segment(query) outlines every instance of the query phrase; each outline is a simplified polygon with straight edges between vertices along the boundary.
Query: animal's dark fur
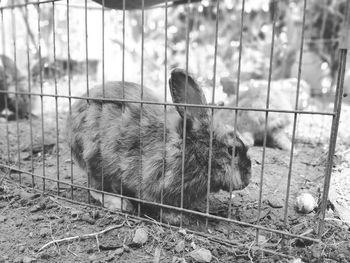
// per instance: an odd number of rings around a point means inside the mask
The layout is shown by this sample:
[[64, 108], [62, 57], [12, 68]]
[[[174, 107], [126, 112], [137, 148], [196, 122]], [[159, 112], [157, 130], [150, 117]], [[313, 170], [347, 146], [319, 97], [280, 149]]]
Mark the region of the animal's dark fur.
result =
[[[67, 121], [68, 139], [73, 155], [79, 166], [91, 174], [92, 184], [94, 188], [116, 193], [120, 193], [122, 184], [123, 194], [128, 196], [139, 197], [151, 201], [160, 202], [163, 187], [163, 203], [171, 205], [179, 206], [181, 198], [183, 131], [183, 120], [179, 113], [173, 108], [167, 111], [165, 173], [163, 178], [163, 154], [164, 106], [145, 104], [133, 103], [91, 101], [80, 100], [73, 106], [72, 115]], [[209, 115], [205, 116], [200, 116], [204, 111], [194, 111], [188, 110], [188, 118], [185, 153], [184, 186], [184, 207], [190, 208], [195, 202], [205, 197], [207, 191], [210, 127]], [[212, 191], [227, 190], [231, 184], [233, 190], [244, 188], [249, 182], [251, 175], [251, 163], [247, 153], [247, 149], [238, 136], [236, 144], [237, 155], [234, 161], [234, 171], [231, 170], [231, 157], [227, 148], [233, 145], [233, 132], [225, 127], [214, 127], [212, 148], [213, 152], [210, 186]], [[105, 85], [105, 98], [123, 99], [122, 93], [123, 87], [121, 82], [112, 82]], [[125, 82], [124, 88], [125, 92], [124, 98], [130, 100], [140, 100], [140, 86], [133, 83]], [[170, 81], [170, 86], [177, 89], [184, 89], [181, 85], [172, 86], [172, 80], [184, 79], [181, 71], [173, 71]], [[144, 101], [159, 101], [148, 88], [144, 88]], [[102, 97], [102, 88], [98, 87], [90, 90], [90, 97]], [[187, 100], [190, 104], [194, 96], [203, 96], [195, 90]], [[180, 95], [174, 102], [183, 103], [183, 99]], [[102, 188], [101, 182], [102, 168], [104, 176], [104, 184]], [[140, 124], [140, 115], [142, 109], [142, 120]]]

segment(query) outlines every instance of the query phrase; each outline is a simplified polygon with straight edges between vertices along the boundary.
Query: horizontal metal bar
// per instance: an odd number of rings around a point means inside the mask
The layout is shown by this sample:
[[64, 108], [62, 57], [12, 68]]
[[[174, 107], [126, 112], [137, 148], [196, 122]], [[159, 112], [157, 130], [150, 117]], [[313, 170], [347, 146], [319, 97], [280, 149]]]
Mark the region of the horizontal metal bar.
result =
[[[113, 193], [102, 191], [95, 189], [73, 184], [66, 182], [60, 181], [61, 184], [63, 184], [82, 189], [90, 191], [94, 191], [98, 193], [101, 193], [130, 200], [141, 203], [174, 210], [181, 212], [185, 212], [194, 215], [201, 216], [206, 218], [224, 221], [237, 224], [243, 226], [247, 227], [251, 227], [262, 230], [291, 237], [292, 238], [299, 238], [310, 241], [315, 242], [320, 244], [321, 240], [303, 236], [282, 231], [265, 227], [259, 225], [255, 225], [250, 223], [238, 221], [233, 219], [225, 218], [188, 209], [180, 208], [168, 205], [162, 204], [156, 202], [148, 201], [136, 198], [125, 196], [120, 195]], [[46, 177], [28, 172], [29, 171], [20, 170], [14, 167], [4, 164], [0, 163], [0, 167], [1, 167], [24, 174], [41, 178], [45, 178], [46, 181], [51, 181], [57, 183], [58, 181], [57, 179]]]
[[213, 109], [234, 110], [250, 111], [265, 112], [291, 113], [303, 114], [316, 115], [320, 115], [335, 116], [336, 113], [328, 112], [309, 111], [297, 110], [293, 110], [267, 109], [262, 109], [242, 107], [234, 107], [211, 105], [188, 104], [184, 103], [173, 103], [161, 102], [138, 100], [133, 100], [113, 98], [94, 97], [74, 96], [62, 95], [48, 94], [34, 93], [24, 92], [6, 91], [0, 90], [0, 93], [10, 94], [27, 95], [46, 97], [51, 97], [78, 99], [82, 99], [91, 101], [114, 102], [138, 103], [154, 105], [180, 106], [193, 107]]
[[43, 1], [31, 2], [30, 2], [22, 4], [16, 4], [8, 5], [1, 7], [0, 6], [0, 10], [10, 9], [19, 8], [25, 7], [29, 5], [38, 5], [47, 3], [58, 2], [63, 0], [41, 0]]

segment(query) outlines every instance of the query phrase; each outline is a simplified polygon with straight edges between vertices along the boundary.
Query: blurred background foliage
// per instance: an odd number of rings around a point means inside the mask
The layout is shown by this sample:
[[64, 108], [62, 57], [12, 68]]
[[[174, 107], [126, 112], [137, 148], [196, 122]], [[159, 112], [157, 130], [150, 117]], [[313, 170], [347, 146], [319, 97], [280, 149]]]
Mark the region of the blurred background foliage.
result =
[[[272, 79], [276, 80], [297, 77], [298, 71], [304, 4], [303, 0], [280, 0], [275, 3], [271, 0], [246, 0], [243, 15], [243, 25], [241, 25], [242, 0], [221, 0], [217, 10], [217, 1], [205, 0], [189, 4], [176, 4], [168, 3], [169, 7], [165, 9], [163, 4], [147, 8], [144, 12], [144, 24], [142, 20], [142, 10], [125, 10], [125, 39], [123, 43], [123, 10], [106, 9], [103, 13], [101, 6], [91, 1], [83, 1], [71, 0], [68, 9], [66, 1], [55, 2], [3, 10], [3, 31], [1, 45], [2, 53], [13, 59], [16, 52], [16, 63], [23, 75], [30, 75], [34, 81], [39, 79], [41, 68], [44, 80], [49, 81], [54, 76], [67, 79], [67, 70], [71, 70], [71, 77], [84, 76], [92, 82], [101, 83], [102, 79], [109, 80], [121, 80], [124, 74], [125, 80], [141, 83], [141, 70], [145, 85], [159, 90], [160, 96], [164, 96], [166, 73], [173, 67], [186, 68], [186, 59], [188, 55], [188, 68], [207, 88], [213, 88], [215, 51], [216, 21], [218, 19], [216, 70], [215, 86], [218, 100], [223, 96], [222, 80], [229, 79], [232, 87], [236, 85], [238, 73], [241, 28], [242, 34], [241, 72], [240, 78], [242, 82], [254, 79], [268, 79], [272, 36], [273, 17], [276, 16], [275, 41], [272, 68]], [[306, 6], [304, 44], [301, 77], [310, 85], [312, 94], [317, 95], [331, 93], [334, 87], [338, 60], [338, 45], [344, 14], [345, 0], [308, 0]], [[25, 3], [25, 0], [3, 0], [1, 6]], [[189, 39], [188, 54], [186, 48], [187, 30], [189, 30]], [[29, 52], [29, 64], [27, 60], [27, 45]], [[165, 25], [165, 16], [167, 12], [167, 25]], [[166, 32], [168, 41], [165, 48]], [[142, 50], [142, 37], [145, 41]], [[346, 76], [350, 81], [350, 72]], [[89, 8], [85, 12], [85, 5]]]

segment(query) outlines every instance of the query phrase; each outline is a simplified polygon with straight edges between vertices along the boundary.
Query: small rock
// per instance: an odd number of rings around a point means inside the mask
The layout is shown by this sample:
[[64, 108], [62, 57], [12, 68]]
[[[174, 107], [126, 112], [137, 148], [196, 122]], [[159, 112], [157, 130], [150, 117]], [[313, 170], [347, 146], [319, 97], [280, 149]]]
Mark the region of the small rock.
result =
[[82, 214], [82, 212], [78, 210], [73, 209], [72, 211], [71, 209], [71, 217], [76, 218], [80, 215]]
[[148, 239], [148, 234], [145, 229], [141, 228], [138, 228], [135, 232], [135, 234], [133, 238], [133, 243], [135, 244], [142, 245], [146, 243]]
[[190, 244], [193, 249], [196, 249], [197, 246], [196, 246], [195, 242], [191, 242], [191, 244]]
[[184, 250], [185, 246], [185, 242], [184, 240], [180, 240], [175, 247], [175, 251], [178, 253], [182, 252]]
[[310, 193], [303, 193], [299, 195], [298, 195], [296, 200], [296, 204], [297, 210], [298, 212], [306, 214], [312, 212], [317, 206], [316, 200], [314, 198]]
[[39, 234], [41, 237], [45, 237], [50, 234], [50, 229], [46, 228], [41, 228], [39, 232]]
[[212, 255], [210, 251], [204, 248], [200, 248], [193, 251], [189, 254], [191, 258], [192, 258], [197, 262], [211, 262], [212, 258]]
[[25, 256], [24, 258], [23, 256], [22, 262], [25, 263], [31, 263], [36, 261], [36, 259], [34, 258], [29, 257]]
[[124, 253], [124, 248], [117, 248], [114, 252], [115, 255], [120, 255]]
[[24, 246], [20, 246], [19, 248], [19, 252], [22, 253], [25, 251], [25, 247]]
[[22, 263], [23, 262], [23, 258], [22, 257], [19, 257], [15, 258], [13, 262], [16, 263]]
[[181, 228], [181, 230], [180, 228], [178, 232], [183, 235], [186, 235], [187, 231], [186, 233], [186, 230]]
[[8, 219], [7, 218], [6, 216], [0, 216], [0, 223], [4, 222]]
[[84, 214], [81, 216], [81, 220], [86, 222], [92, 225], [95, 224], [95, 220], [92, 218], [91, 218], [89, 214]]
[[273, 208], [281, 208], [283, 207], [283, 203], [282, 205], [281, 200], [276, 199], [272, 200], [271, 199], [267, 200], [268, 205], [272, 207]]
[[45, 217], [41, 215], [34, 215], [30, 217], [32, 221], [40, 221], [45, 219]]

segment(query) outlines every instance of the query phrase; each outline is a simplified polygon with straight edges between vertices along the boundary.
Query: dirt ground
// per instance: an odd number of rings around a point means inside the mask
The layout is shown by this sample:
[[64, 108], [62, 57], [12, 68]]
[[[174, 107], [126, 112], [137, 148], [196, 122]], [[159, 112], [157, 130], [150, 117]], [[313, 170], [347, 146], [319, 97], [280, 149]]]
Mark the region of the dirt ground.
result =
[[[41, 117], [34, 117], [30, 120], [13, 121], [0, 123], [0, 163], [47, 178], [45, 180], [1, 167], [0, 174], [0, 262], [210, 262], [251, 262], [316, 262], [320, 257], [322, 262], [350, 262], [350, 237], [349, 226], [340, 220], [335, 210], [330, 205], [326, 215], [325, 230], [320, 244], [294, 237], [282, 239], [281, 235], [263, 230], [259, 230], [259, 243], [254, 243], [257, 233], [254, 228], [218, 220], [209, 220], [207, 225], [205, 219], [192, 215], [188, 224], [183, 226], [187, 230], [162, 226], [148, 215], [142, 220], [136, 217], [110, 213], [100, 208], [77, 204], [68, 201], [72, 196], [74, 201], [89, 202], [89, 196], [86, 190], [64, 184], [72, 182], [78, 186], [87, 186], [86, 176], [72, 163], [64, 138], [64, 122], [66, 114], [59, 112], [57, 122], [55, 113], [45, 114], [43, 123]], [[284, 211], [290, 160], [290, 152], [267, 148], [265, 158], [261, 212], [259, 224], [270, 229], [286, 231], [293, 234], [313, 238], [317, 236], [319, 217], [317, 209], [309, 214], [296, 213], [295, 204], [297, 195], [303, 192], [308, 192], [318, 199], [323, 188], [325, 166], [327, 157], [330, 122], [321, 123], [325, 118], [316, 119], [312, 115], [312, 119], [300, 118], [298, 123], [304, 128], [297, 131], [296, 146], [292, 164], [290, 191], [286, 226], [284, 223]], [[250, 151], [253, 168], [252, 182], [245, 190], [234, 192], [231, 200], [228, 192], [220, 192], [210, 197], [210, 213], [220, 217], [230, 217], [236, 220], [253, 224], [257, 221], [260, 180], [262, 165], [262, 147], [253, 147]], [[339, 172], [340, 167], [349, 166], [340, 153], [346, 149], [341, 143], [348, 138], [340, 138], [334, 168]], [[70, 237], [76, 238], [44, 247], [50, 241]], [[60, 185], [48, 179], [60, 179]], [[315, 123], [306, 129], [304, 123]], [[228, 208], [231, 201], [231, 215], [228, 215]], [[96, 235], [101, 231], [108, 230], [112, 227], [115, 229]], [[198, 211], [205, 211], [205, 207], [198, 207]], [[46, 151], [43, 155], [42, 142]], [[256, 250], [258, 246], [266, 251]], [[285, 257], [278, 253], [289, 255]]]

